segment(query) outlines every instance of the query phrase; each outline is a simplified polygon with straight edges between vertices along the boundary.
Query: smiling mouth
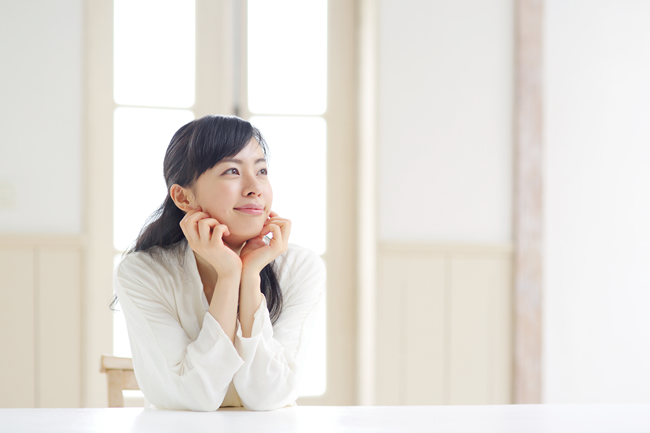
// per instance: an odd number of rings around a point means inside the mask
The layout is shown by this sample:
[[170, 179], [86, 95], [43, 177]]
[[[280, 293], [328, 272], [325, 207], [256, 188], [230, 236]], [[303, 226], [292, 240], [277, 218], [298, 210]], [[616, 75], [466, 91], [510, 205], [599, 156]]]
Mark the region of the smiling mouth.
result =
[[262, 215], [264, 212], [263, 208], [250, 208], [252, 207], [245, 208], [247, 207], [244, 207], [240, 208], [235, 208], [235, 210], [244, 213], [251, 215]]

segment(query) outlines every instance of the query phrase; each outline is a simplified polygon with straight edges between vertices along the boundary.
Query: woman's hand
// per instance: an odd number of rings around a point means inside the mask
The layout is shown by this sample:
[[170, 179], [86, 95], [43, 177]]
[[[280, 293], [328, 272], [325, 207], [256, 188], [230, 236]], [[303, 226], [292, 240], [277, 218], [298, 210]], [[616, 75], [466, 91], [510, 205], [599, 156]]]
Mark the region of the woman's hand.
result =
[[[249, 272], [258, 275], [265, 266], [287, 250], [288, 243], [291, 227], [291, 221], [287, 219], [279, 217], [277, 213], [271, 211], [269, 219], [265, 222], [262, 230], [259, 235], [249, 240], [240, 253], [240, 257], [243, 265], [243, 272]], [[270, 232], [274, 234], [268, 246], [264, 243], [263, 237]]]
[[223, 236], [230, 235], [228, 227], [220, 223], [205, 212], [204, 213], [200, 207], [195, 210], [189, 211], [180, 222], [181, 228], [192, 250], [199, 255], [214, 267], [219, 277], [240, 276], [242, 268], [242, 262], [239, 256], [223, 242]]

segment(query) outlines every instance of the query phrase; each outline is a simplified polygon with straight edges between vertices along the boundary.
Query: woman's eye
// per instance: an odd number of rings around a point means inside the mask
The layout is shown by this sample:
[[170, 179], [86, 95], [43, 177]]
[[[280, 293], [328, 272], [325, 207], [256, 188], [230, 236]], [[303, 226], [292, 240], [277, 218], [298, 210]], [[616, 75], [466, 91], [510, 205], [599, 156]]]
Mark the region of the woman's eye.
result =
[[227, 171], [223, 174], [230, 173], [235, 174], [239, 174], [239, 173], [237, 168], [233, 168], [226, 170]]
[[268, 173], [266, 168], [262, 169], [260, 171], [261, 174], [267, 175]]

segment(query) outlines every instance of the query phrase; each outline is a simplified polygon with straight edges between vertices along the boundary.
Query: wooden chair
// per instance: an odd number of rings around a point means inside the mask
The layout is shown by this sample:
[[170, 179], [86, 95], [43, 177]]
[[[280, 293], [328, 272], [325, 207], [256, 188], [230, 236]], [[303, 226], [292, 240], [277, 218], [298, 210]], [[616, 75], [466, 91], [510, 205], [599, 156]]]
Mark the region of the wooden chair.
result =
[[109, 407], [124, 407], [124, 398], [122, 392], [124, 390], [140, 390], [134, 372], [132, 358], [127, 358], [117, 357], [110, 355], [101, 355], [101, 367], [100, 372], [107, 373], [108, 385], [108, 403]]

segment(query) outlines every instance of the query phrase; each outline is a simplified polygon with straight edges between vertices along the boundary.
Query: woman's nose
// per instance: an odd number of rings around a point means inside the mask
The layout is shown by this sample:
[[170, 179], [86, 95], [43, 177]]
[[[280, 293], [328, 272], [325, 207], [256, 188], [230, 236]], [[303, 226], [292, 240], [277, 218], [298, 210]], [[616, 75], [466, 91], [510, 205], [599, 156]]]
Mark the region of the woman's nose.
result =
[[261, 192], [261, 186], [259, 181], [256, 176], [249, 176], [246, 183], [243, 193], [244, 196], [255, 195], [259, 195]]

